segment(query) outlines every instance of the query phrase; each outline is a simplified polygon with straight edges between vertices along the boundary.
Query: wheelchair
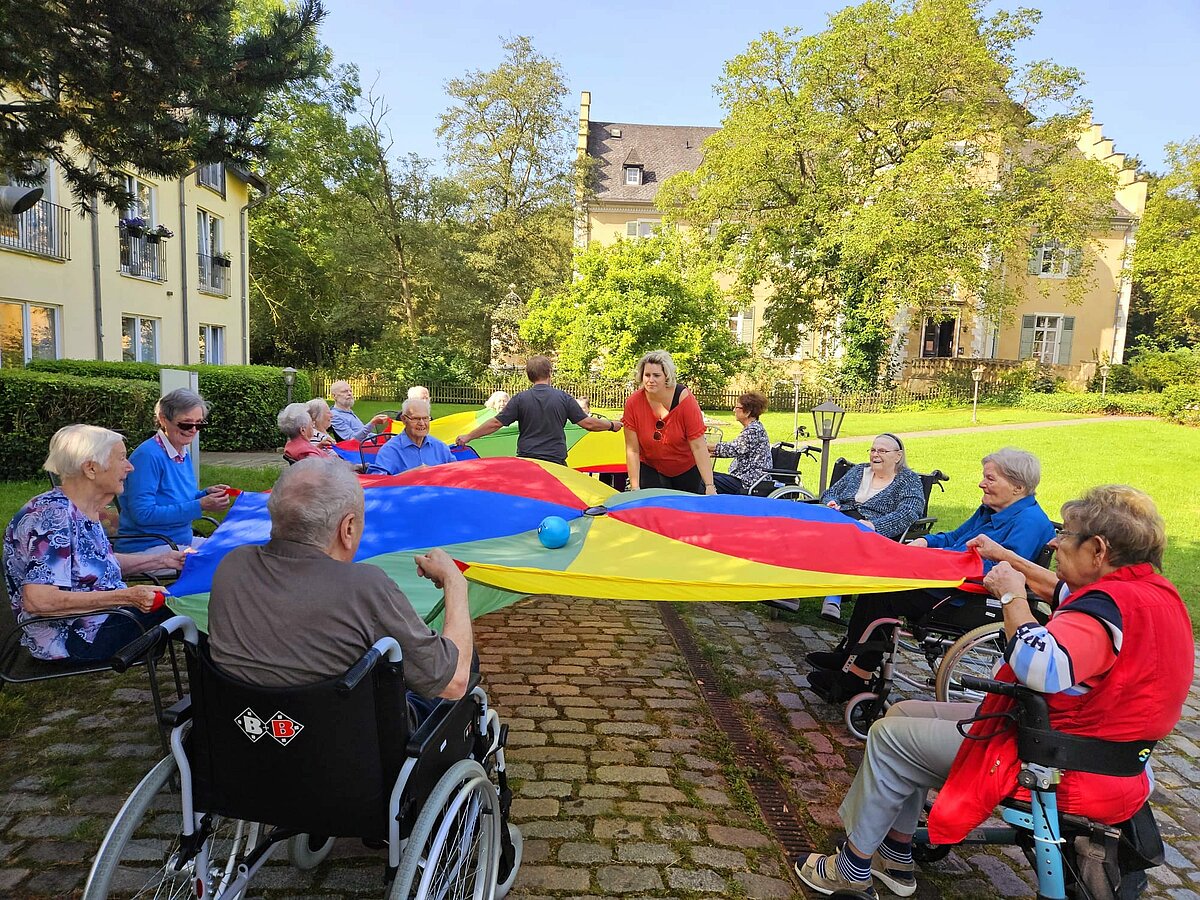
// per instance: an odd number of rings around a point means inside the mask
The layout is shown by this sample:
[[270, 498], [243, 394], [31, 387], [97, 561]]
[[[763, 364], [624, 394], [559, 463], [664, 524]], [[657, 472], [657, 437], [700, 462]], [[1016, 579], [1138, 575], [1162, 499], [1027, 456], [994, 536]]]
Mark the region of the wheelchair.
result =
[[506, 896], [521, 862], [522, 837], [507, 820], [511, 799], [503, 758], [507, 732], [475, 676], [465, 697], [438, 705], [410, 735], [400, 645], [392, 638], [381, 638], [342, 676], [299, 687], [265, 688], [247, 684], [218, 671], [192, 619], [177, 615], [124, 648], [113, 663], [118, 666], [135, 661], [176, 634], [182, 636], [192, 694], [163, 713], [172, 752], [151, 769], [126, 800], [103, 839], [83, 891], [85, 900], [127, 896], [239, 898], [281, 844], [297, 868], [312, 869], [328, 856], [335, 837], [360, 838], [369, 846], [387, 846], [386, 895], [393, 900], [423, 898], [489, 900]]

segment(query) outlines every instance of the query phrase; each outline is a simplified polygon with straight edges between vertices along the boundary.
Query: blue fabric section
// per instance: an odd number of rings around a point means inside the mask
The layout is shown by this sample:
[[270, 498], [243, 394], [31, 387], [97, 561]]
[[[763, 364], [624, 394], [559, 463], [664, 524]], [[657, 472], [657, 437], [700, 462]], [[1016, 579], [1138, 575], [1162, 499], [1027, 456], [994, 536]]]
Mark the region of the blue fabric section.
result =
[[[965, 550], [967, 541], [982, 533], [1027, 560], [1034, 560], [1042, 549], [1055, 535], [1054, 527], [1033, 496], [1022, 498], [999, 512], [982, 505], [969, 519], [953, 531], [929, 535], [926, 539], [928, 547], [955, 550]], [[984, 573], [995, 563], [984, 560]]]
[[[204, 495], [198, 488], [191, 460], [175, 463], [153, 436], [135, 449], [128, 459], [134, 468], [126, 478], [124, 493], [118, 499], [120, 510], [119, 531], [123, 533], [153, 532], [164, 535], [181, 547], [190, 545], [193, 536], [191, 523], [202, 514], [199, 498]], [[116, 549], [121, 552], [131, 552], [162, 544], [156, 538], [121, 540]]]
[[613, 511], [652, 507], [698, 513], [747, 517], [796, 519], [804, 521], [843, 525], [853, 525], [861, 530], [868, 531], [867, 527], [837, 511], [817, 503], [805, 503], [742, 495], [717, 495], [703, 496], [674, 491], [657, 490], [635, 492], [614, 496], [605, 505]]
[[375, 474], [396, 474], [414, 468], [449, 463], [455, 461], [449, 447], [443, 442], [431, 436], [427, 435], [420, 446], [414, 443], [406, 433], [401, 433], [390, 439], [379, 449], [374, 461], [369, 463], [368, 472]]
[[[546, 516], [555, 515], [570, 521], [582, 515], [580, 511], [567, 506], [497, 493], [457, 488], [421, 486], [379, 486], [365, 490], [365, 531], [355, 559], [362, 560], [400, 551], [465, 543], [535, 530]], [[228, 551], [243, 544], [265, 544], [271, 535], [266, 493], [242, 493], [222, 525], [197, 553], [189, 557], [180, 579], [171, 586], [171, 594], [181, 597], [208, 592], [215, 569]]]

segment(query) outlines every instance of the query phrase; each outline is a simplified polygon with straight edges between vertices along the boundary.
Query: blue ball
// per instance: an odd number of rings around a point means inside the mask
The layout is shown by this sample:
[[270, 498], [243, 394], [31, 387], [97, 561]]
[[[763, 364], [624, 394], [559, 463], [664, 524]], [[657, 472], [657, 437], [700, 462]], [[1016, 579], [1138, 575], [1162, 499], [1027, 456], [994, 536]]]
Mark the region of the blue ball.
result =
[[570, 527], [566, 520], [558, 516], [548, 516], [542, 520], [538, 529], [538, 537], [545, 548], [554, 549], [561, 548], [567, 544], [570, 538]]

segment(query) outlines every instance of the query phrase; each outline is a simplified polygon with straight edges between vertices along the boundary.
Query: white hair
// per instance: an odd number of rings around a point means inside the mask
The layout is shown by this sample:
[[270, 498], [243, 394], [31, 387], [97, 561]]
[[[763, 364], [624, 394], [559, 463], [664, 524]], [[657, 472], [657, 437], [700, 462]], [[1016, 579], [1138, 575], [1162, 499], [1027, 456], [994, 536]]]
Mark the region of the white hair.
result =
[[313, 420], [308, 411], [308, 404], [296, 402], [288, 405], [279, 413], [277, 419], [279, 430], [291, 439], [300, 435], [305, 428], [313, 425]]
[[429, 401], [423, 398], [416, 398], [410, 397], [403, 402], [401, 409], [401, 417], [405, 416], [415, 407], [419, 406], [423, 407], [426, 414], [430, 414], [431, 410]]
[[430, 392], [428, 388], [420, 385], [409, 387], [407, 394], [409, 400], [417, 399], [430, 400]]
[[502, 390], [497, 390], [491, 394], [483, 406], [497, 412], [501, 411], [511, 398], [507, 392]]
[[308, 413], [314, 423], [322, 416], [331, 410], [326, 400], [322, 398], [312, 398], [306, 405]]
[[1012, 447], [1006, 447], [985, 456], [982, 460], [982, 464], [992, 463], [1005, 479], [1024, 489], [1026, 495], [1033, 495], [1040, 482], [1041, 474], [1040, 460], [1031, 452]]
[[61, 478], [73, 477], [80, 474], [83, 465], [90, 462], [106, 466], [113, 447], [125, 441], [121, 434], [105, 428], [84, 424], [74, 424], [59, 429], [51, 439], [48, 454], [43, 466], [46, 471]]
[[677, 383], [677, 371], [671, 355], [666, 350], [656, 350], [646, 353], [639, 361], [636, 372], [636, 382], [640, 387], [646, 364], [655, 364], [661, 367], [665, 376], [666, 386], [673, 388]]
[[207, 417], [209, 410], [209, 406], [202, 396], [196, 392], [185, 388], [180, 388], [163, 395], [156, 404], [155, 413], [160, 418], [171, 423], [179, 415], [199, 407], [202, 411], [202, 418]]
[[308, 457], [285, 469], [273, 487], [267, 503], [272, 522], [271, 537], [324, 548], [331, 542], [342, 519], [348, 513], [356, 513], [361, 517], [365, 511], [363, 490], [357, 478], [342, 460], [317, 457]]

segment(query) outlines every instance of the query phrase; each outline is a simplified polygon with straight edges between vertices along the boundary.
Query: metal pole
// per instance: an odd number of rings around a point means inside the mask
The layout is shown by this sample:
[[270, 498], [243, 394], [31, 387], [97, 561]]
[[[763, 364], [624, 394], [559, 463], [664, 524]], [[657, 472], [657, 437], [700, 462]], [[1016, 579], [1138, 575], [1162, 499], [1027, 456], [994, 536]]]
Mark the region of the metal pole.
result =
[[1106, 397], [1107, 374], [1102, 374], [1102, 397]]
[[293, 385], [289, 383], [286, 386], [287, 403], [290, 404], [293, 402]]
[[797, 440], [799, 435], [798, 414], [799, 382], [794, 382], [794, 411], [793, 434], [793, 439]]
[[827, 482], [830, 438], [822, 435], [821, 463], [819, 484], [820, 486], [818, 496], [824, 493], [828, 486]]
[[973, 407], [972, 416], [972, 423], [977, 424], [977, 409], [979, 389], [979, 382], [977, 379], [974, 383]]

